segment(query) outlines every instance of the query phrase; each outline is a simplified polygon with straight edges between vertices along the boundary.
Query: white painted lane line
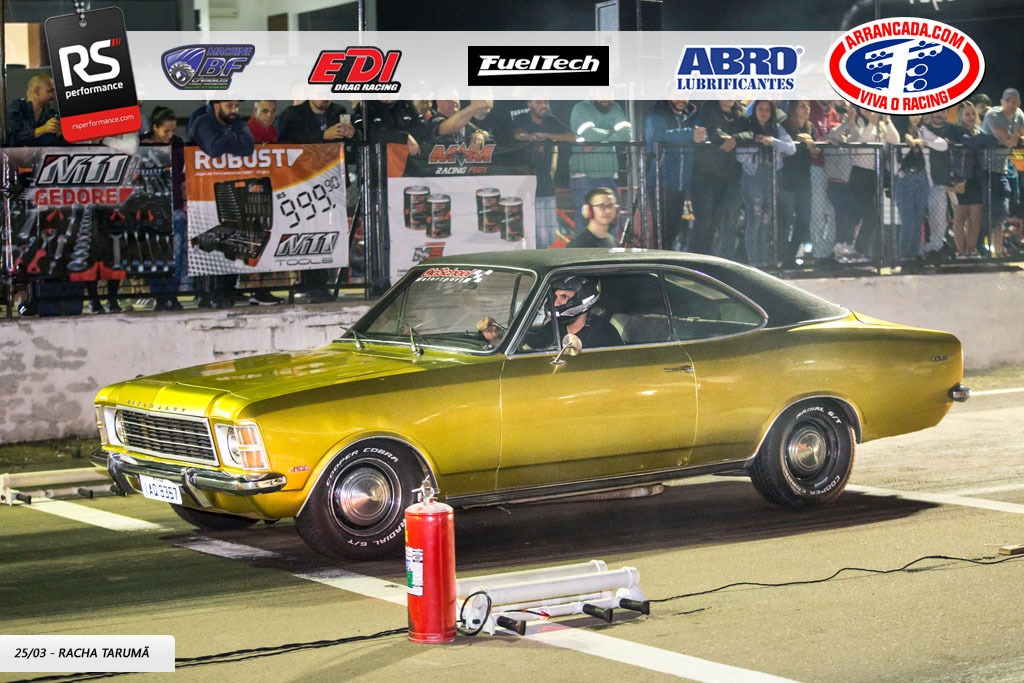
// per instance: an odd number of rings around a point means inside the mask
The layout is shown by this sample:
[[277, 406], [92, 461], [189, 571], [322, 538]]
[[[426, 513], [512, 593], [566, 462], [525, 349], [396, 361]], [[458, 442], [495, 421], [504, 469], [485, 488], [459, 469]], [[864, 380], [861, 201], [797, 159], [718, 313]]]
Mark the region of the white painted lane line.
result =
[[407, 586], [397, 584], [339, 569], [331, 569], [308, 573], [302, 573], [293, 575], [299, 578], [324, 584], [329, 586], [361, 595], [393, 603], [405, 607], [407, 603]]
[[166, 531], [165, 527], [157, 524], [121, 515], [87, 507], [75, 503], [54, 500], [43, 497], [34, 497], [31, 505], [23, 505], [18, 507], [43, 512], [71, 520], [115, 531]]
[[968, 497], [950, 494], [901, 491], [861, 485], [848, 485], [847, 490], [873, 495], [946, 505], [955, 505], [1016, 514], [1024, 514], [1024, 505], [1019, 504]]
[[244, 560], [277, 557], [278, 553], [240, 544], [194, 536], [174, 542], [174, 545], [206, 554], [234, 560]]
[[598, 633], [549, 623], [544, 625], [535, 633], [528, 633], [525, 638], [549, 645], [571, 650], [702, 683], [793, 683], [793, 680], [709, 661], [686, 655], [615, 638]]
[[1024, 490], [1024, 484], [1009, 484], [1005, 485], [960, 490], [949, 492], [951, 495], [962, 496], [970, 496], [983, 495]]
[[984, 396], [1008, 394], [1019, 393], [1024, 393], [1024, 387], [1020, 387], [1016, 388], [1012, 388], [992, 390], [971, 391], [971, 397], [980, 396]]

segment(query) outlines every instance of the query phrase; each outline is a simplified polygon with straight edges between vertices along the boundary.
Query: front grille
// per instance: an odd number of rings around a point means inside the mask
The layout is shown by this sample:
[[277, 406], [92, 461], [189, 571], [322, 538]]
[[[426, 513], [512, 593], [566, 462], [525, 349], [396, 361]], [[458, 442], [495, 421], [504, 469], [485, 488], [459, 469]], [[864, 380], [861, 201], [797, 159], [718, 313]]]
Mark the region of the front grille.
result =
[[209, 423], [204, 419], [119, 409], [118, 412], [123, 425], [125, 445], [131, 449], [166, 458], [217, 464], [217, 458], [210, 432]]

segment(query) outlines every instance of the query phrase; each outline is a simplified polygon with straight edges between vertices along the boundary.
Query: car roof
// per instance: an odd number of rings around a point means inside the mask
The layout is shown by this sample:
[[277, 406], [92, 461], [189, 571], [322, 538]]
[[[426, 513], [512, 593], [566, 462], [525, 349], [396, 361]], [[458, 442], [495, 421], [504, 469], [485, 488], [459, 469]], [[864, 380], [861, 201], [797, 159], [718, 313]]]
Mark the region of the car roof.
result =
[[680, 267], [696, 271], [721, 282], [745, 295], [762, 307], [768, 315], [768, 327], [789, 326], [810, 321], [832, 319], [847, 315], [849, 310], [818, 297], [784, 281], [752, 267], [722, 258], [685, 252], [633, 249], [523, 249], [447, 256], [422, 262], [421, 266], [463, 266], [525, 269], [536, 273], [541, 281], [552, 270], [572, 266], [634, 265], [643, 266], [663, 265]]

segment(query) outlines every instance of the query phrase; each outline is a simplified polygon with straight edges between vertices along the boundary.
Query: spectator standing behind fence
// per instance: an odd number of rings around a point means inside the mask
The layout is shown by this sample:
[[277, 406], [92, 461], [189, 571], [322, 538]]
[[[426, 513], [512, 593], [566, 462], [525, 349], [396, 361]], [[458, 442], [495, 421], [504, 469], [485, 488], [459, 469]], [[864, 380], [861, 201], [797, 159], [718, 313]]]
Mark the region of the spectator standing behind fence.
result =
[[612, 188], [594, 188], [585, 196], [582, 211], [582, 216], [589, 221], [586, 228], [577, 234], [568, 244], [567, 248], [612, 248], [616, 246], [615, 240], [610, 236], [610, 231], [620, 213], [615, 192]]
[[553, 180], [558, 161], [558, 147], [553, 143], [575, 141], [575, 136], [565, 124], [551, 114], [548, 100], [539, 99], [527, 101], [528, 112], [515, 116], [513, 137], [517, 141], [528, 144], [527, 154], [528, 164], [537, 181], [535, 201], [536, 235], [536, 248], [548, 248], [556, 242], [558, 231], [557, 207]]
[[743, 146], [736, 148], [736, 156], [743, 169], [741, 184], [745, 214], [745, 246], [748, 265], [765, 266], [772, 262], [771, 244], [775, 241], [771, 232], [774, 226], [773, 174], [782, 168], [783, 156], [795, 154], [796, 146], [789, 134], [777, 121], [778, 110], [774, 102], [767, 100], [757, 100], [753, 106], [754, 116], [748, 120], [748, 130], [743, 136]]
[[645, 120], [645, 142], [648, 153], [653, 154], [658, 147], [657, 174], [648, 173], [649, 185], [654, 186], [656, 179], [660, 186], [661, 215], [656, 218], [661, 225], [661, 249], [682, 249], [687, 243], [689, 222], [683, 216], [693, 211], [686, 208], [691, 201], [692, 166], [695, 150], [685, 146], [706, 141], [706, 128], [696, 125], [697, 106], [687, 100], [663, 100], [655, 104]]
[[832, 132], [833, 139], [843, 139], [848, 143], [872, 145], [865, 153], [853, 153], [849, 184], [852, 197], [853, 225], [861, 224], [855, 238], [852, 234], [839, 234], [838, 224], [835, 251], [836, 255], [844, 260], [860, 260], [865, 254], [869, 257], [877, 256], [874, 243], [880, 228], [879, 219], [880, 199], [877, 187], [878, 178], [876, 164], [883, 149], [874, 149], [879, 145], [894, 145], [899, 143], [899, 134], [888, 116], [859, 107], [852, 107], [846, 115], [843, 123]]
[[172, 212], [171, 220], [174, 263], [174, 275], [154, 280], [151, 287], [155, 302], [153, 311], [181, 310], [182, 306], [176, 295], [187, 276], [187, 215], [185, 211], [184, 190], [184, 141], [175, 134], [178, 123], [175, 113], [167, 107], [158, 106], [151, 112], [149, 131], [140, 137], [140, 145], [169, 145], [171, 154], [170, 164], [171, 178], [170, 188]]
[[981, 179], [984, 175], [984, 169], [981, 165], [983, 157], [977, 150], [977, 138], [981, 131], [979, 117], [975, 106], [970, 102], [962, 102], [958, 108], [957, 117], [961, 146], [954, 148], [951, 158], [951, 170], [955, 200], [953, 210], [954, 215], [953, 226], [954, 240], [957, 258], [979, 258], [978, 244], [982, 223], [982, 192]]
[[490, 137], [487, 131], [474, 125], [472, 121], [475, 115], [493, 108], [493, 100], [473, 100], [463, 108], [453, 89], [449, 88], [442, 91], [437, 100], [436, 110], [430, 118], [431, 135], [432, 141], [437, 144], [454, 145], [464, 144], [469, 150], [478, 151], [488, 142]]
[[1024, 133], [1024, 113], [1020, 108], [1021, 100], [1019, 91], [1013, 88], [1007, 88], [1002, 94], [1000, 107], [994, 107], [985, 114], [982, 126], [982, 133], [994, 136], [1000, 147], [990, 150], [988, 174], [991, 191], [991, 203], [989, 209], [989, 221], [987, 225], [989, 233], [991, 255], [998, 258], [1003, 256], [1003, 224], [1009, 212], [1012, 189], [1008, 172], [1009, 151], [1019, 143]]
[[[191, 123], [187, 137], [188, 142], [199, 146], [202, 151], [212, 157], [219, 157], [225, 154], [237, 156], [247, 156], [253, 153], [255, 145], [251, 131], [246, 124], [238, 115], [238, 99], [228, 101], [211, 101], [205, 111], [201, 111]], [[206, 276], [197, 278], [199, 293], [197, 304], [200, 308], [224, 308], [234, 306], [236, 274]]]
[[36, 73], [31, 76], [28, 82], [25, 97], [14, 101], [7, 107], [7, 137], [6, 144], [10, 146], [57, 146], [66, 144], [62, 135], [59, 117], [53, 107], [55, 92], [53, 78], [47, 73]]
[[736, 258], [736, 239], [742, 200], [740, 181], [742, 170], [734, 154], [737, 141], [735, 136], [745, 128], [746, 120], [736, 100], [714, 100], [703, 102], [698, 111], [697, 123], [707, 131], [707, 146], [698, 147], [694, 156], [693, 199], [694, 220], [686, 250], [698, 253], [719, 255], [728, 258]]
[[258, 100], [254, 103], [252, 115], [247, 122], [256, 144], [274, 143], [278, 141], [279, 135], [275, 125], [275, 121], [277, 114], [277, 104], [275, 100]]
[[[811, 209], [813, 218], [810, 222], [810, 237], [815, 257], [826, 258], [832, 256], [834, 246], [837, 219], [833, 207], [833, 203], [828, 197], [828, 191], [834, 180], [826, 171], [826, 153], [819, 145], [818, 149], [823, 153], [811, 157], [810, 163], [811, 187]], [[842, 123], [842, 116], [833, 102], [813, 100], [810, 104], [809, 121], [812, 125], [814, 141], [827, 141], [831, 131]], [[845, 106], [845, 102], [840, 101], [840, 106]], [[849, 174], [843, 177], [844, 183]]]
[[[346, 140], [358, 140], [360, 136], [352, 124], [345, 107], [329, 100], [307, 100], [286, 108], [278, 120], [279, 142], [307, 144], [330, 142], [342, 142]], [[333, 301], [335, 297], [328, 285], [332, 271], [327, 268], [301, 271], [301, 286], [308, 303], [317, 304]]]
[[778, 177], [780, 256], [784, 264], [802, 262], [813, 255], [813, 247], [810, 241], [810, 227], [812, 192], [811, 170], [813, 161], [821, 157], [821, 152], [815, 142], [814, 128], [810, 121], [811, 106], [808, 100], [797, 100], [790, 103], [783, 127], [795, 143], [795, 154], [783, 157], [783, 165]]
[[933, 134], [940, 142], [929, 144], [928, 160], [930, 187], [928, 210], [928, 240], [925, 247], [926, 259], [930, 258], [937, 262], [941, 259], [949, 226], [950, 202], [956, 205], [956, 196], [952, 191], [953, 179], [951, 146], [961, 141], [963, 131], [957, 124], [949, 121], [950, 108], [925, 115], [923, 121], [925, 132]]
[[569, 162], [570, 188], [577, 219], [577, 232], [582, 229], [580, 224], [586, 197], [590, 190], [599, 187], [610, 188], [617, 193], [617, 181], [619, 148], [612, 143], [632, 141], [632, 126], [622, 108], [613, 100], [613, 91], [609, 88], [602, 88], [594, 91], [592, 99], [579, 102], [571, 109], [569, 125], [578, 142], [586, 145], [574, 147]]
[[425, 125], [420, 115], [409, 100], [366, 100], [355, 108], [352, 123], [357, 130], [362, 130], [364, 115], [366, 119], [367, 142], [386, 145], [387, 173], [388, 177], [400, 177], [404, 175], [409, 157], [420, 156], [421, 150], [418, 139], [422, 137]]
[[[936, 263], [940, 253], [934, 249], [934, 255], [925, 256], [923, 247], [922, 230], [927, 218], [930, 225], [929, 204], [931, 190], [930, 169], [931, 149], [945, 151], [948, 145], [947, 141], [938, 137], [923, 125], [923, 116], [918, 114], [906, 117], [906, 130], [903, 135], [905, 146], [898, 149], [897, 155], [898, 161], [896, 175], [893, 181], [893, 191], [900, 217], [899, 246], [899, 258], [904, 262], [903, 267], [913, 271], [917, 264], [906, 262], [924, 257], [929, 262]], [[943, 202], [942, 211], [943, 233], [945, 226], [946, 208]]]

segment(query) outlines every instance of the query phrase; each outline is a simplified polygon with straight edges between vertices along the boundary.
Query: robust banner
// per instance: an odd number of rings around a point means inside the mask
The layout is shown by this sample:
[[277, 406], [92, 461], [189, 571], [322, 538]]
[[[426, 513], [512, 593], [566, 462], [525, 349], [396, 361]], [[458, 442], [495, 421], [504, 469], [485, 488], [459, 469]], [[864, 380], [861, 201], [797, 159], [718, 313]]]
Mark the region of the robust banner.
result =
[[264, 272], [345, 267], [348, 260], [348, 223], [344, 184], [344, 150], [340, 143], [318, 144], [271, 144], [258, 146], [252, 155], [211, 157], [197, 147], [185, 148], [186, 193], [188, 200], [189, 271], [192, 275]]
[[103, 146], [80, 146], [72, 147], [25, 147], [4, 149], [10, 197], [10, 217], [13, 273], [23, 279], [85, 281], [89, 280], [168, 275], [174, 272], [171, 193], [170, 148], [166, 146], [142, 146], [136, 154], [128, 154]]
[[534, 198], [536, 193], [536, 179], [534, 175], [517, 176], [479, 176], [416, 178], [393, 178], [388, 181], [388, 222], [390, 234], [390, 260], [392, 281], [396, 280], [410, 268], [424, 259], [466, 253], [535, 248], [536, 243]]

